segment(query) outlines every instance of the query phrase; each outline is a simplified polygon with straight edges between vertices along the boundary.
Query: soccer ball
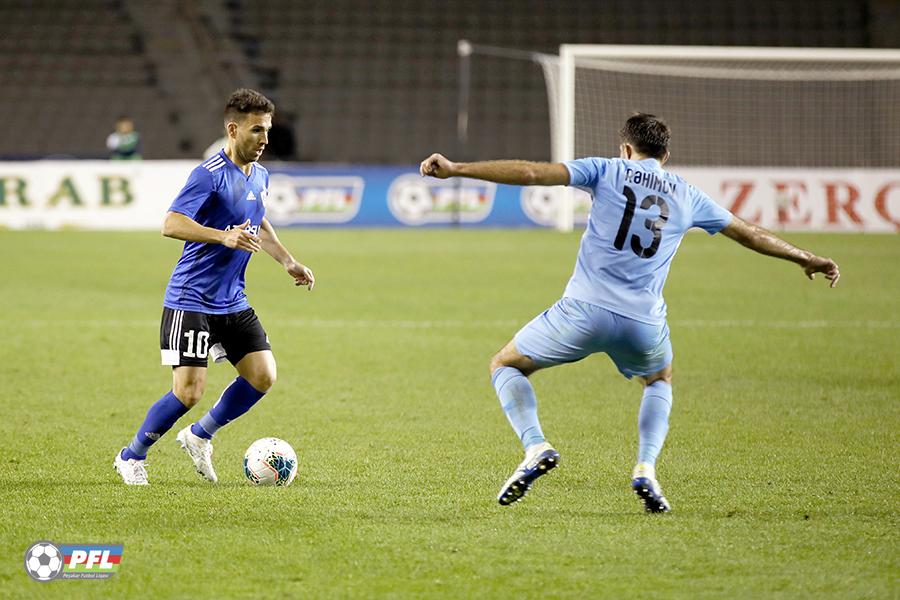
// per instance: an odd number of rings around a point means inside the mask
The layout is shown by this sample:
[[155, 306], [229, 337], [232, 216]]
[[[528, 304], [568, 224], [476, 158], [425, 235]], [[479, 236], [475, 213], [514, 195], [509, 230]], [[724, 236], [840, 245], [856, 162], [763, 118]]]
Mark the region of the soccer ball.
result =
[[257, 440], [248, 448], [244, 458], [244, 473], [251, 483], [262, 486], [289, 486], [297, 474], [297, 457], [292, 447], [286, 441], [271, 437]]
[[63, 564], [63, 558], [58, 548], [49, 542], [38, 542], [31, 547], [26, 553], [25, 560], [25, 567], [30, 576], [39, 581], [48, 581], [56, 577], [61, 571]]

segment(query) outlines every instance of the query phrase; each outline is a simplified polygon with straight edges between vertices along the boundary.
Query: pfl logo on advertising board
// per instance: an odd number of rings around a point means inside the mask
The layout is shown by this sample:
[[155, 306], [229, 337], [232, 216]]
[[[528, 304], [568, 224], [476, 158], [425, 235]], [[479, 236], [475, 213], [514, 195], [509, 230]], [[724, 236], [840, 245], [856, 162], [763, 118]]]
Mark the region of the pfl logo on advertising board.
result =
[[57, 544], [47, 541], [40, 541], [33, 544], [25, 554], [25, 570], [34, 581], [45, 582], [57, 579], [107, 579], [118, 571], [123, 552], [123, 545], [93, 544]]
[[282, 174], [271, 174], [269, 184], [268, 194], [266, 201], [267, 218], [275, 225], [310, 224], [336, 224], [350, 222], [359, 213], [364, 187], [364, 179], [356, 176], [293, 176]]
[[410, 173], [399, 176], [391, 184], [388, 191], [388, 207], [393, 216], [402, 223], [409, 225], [418, 225], [459, 222], [464, 223], [476, 223], [485, 220], [492, 210], [497, 184], [464, 178], [453, 178], [445, 180], [423, 178], [419, 175]]
[[[552, 187], [546, 186], [530, 186], [521, 188], [520, 203], [523, 211], [529, 219], [540, 225], [549, 226], [555, 226], [557, 222], [558, 207], [565, 189], [559, 186]], [[577, 225], [586, 223], [590, 213], [592, 203], [590, 194], [580, 189], [571, 188], [574, 204], [574, 223]]]

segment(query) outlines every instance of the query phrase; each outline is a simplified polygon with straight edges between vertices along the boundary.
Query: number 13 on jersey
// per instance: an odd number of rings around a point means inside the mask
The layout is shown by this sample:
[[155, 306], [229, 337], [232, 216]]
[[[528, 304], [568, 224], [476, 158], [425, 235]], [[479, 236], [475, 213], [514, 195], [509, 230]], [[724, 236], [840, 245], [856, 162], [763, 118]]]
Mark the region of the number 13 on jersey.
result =
[[[669, 213], [669, 206], [662, 197], [652, 194], [643, 198], [640, 204], [640, 209], [648, 209], [655, 205], [659, 207], [659, 216], [654, 221], [648, 218], [644, 220], [644, 227], [652, 232], [653, 236], [651, 244], [647, 247], [642, 246], [640, 237], [636, 234], [632, 234], [630, 244], [632, 250], [639, 258], [649, 258], [655, 255], [660, 245], [662, 234], [662, 229], [668, 219]], [[631, 227], [637, 205], [637, 198], [631, 187], [625, 186], [623, 192], [626, 198], [625, 210], [613, 246], [618, 250], [622, 250]]]

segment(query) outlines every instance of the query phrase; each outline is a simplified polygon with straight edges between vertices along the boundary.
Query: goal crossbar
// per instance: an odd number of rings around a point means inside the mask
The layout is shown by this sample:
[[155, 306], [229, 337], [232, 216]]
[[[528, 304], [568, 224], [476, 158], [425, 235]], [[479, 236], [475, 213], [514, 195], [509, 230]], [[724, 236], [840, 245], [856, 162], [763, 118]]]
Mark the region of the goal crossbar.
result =
[[[855, 82], [875, 82], [867, 85], [894, 85], [900, 81], [900, 50], [882, 49], [802, 48], [633, 45], [604, 45], [562, 44], [559, 53], [556, 111], [557, 119], [552, 147], [552, 158], [556, 163], [576, 159], [576, 69], [594, 69], [600, 72], [618, 73], [624, 76], [638, 75], [671, 78], [774, 82], [766, 85], [789, 85], [793, 82], [839, 82], [846, 85]], [[574, 227], [573, 198], [571, 190], [561, 190], [558, 230], [569, 231]], [[881, 96], [879, 101], [891, 103], [889, 97]]]

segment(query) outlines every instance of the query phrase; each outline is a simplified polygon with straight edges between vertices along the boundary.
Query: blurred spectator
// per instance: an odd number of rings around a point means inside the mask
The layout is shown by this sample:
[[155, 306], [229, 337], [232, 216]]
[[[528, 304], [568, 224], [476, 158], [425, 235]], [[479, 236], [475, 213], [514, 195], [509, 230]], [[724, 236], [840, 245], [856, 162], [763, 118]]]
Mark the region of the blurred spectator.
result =
[[135, 130], [133, 121], [130, 117], [122, 115], [116, 121], [115, 131], [108, 136], [106, 144], [110, 152], [110, 159], [117, 160], [138, 160], [142, 158], [139, 152], [140, 146], [140, 134]]

